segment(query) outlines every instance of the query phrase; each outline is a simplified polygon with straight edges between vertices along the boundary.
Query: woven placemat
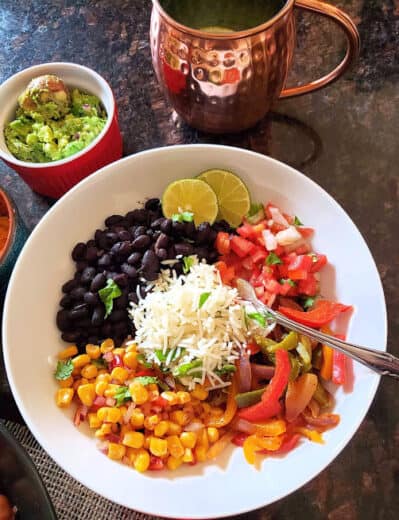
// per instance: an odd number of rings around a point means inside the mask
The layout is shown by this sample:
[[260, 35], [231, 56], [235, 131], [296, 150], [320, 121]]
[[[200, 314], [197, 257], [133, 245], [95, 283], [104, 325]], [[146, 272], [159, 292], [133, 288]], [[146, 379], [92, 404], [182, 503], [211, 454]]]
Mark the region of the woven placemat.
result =
[[41, 447], [27, 428], [7, 420], [5, 425], [27, 451], [34, 463], [48, 491], [59, 520], [160, 520], [159, 517], [151, 517], [120, 506], [104, 498], [89, 490], [74, 479], [61, 469], [47, 454]]

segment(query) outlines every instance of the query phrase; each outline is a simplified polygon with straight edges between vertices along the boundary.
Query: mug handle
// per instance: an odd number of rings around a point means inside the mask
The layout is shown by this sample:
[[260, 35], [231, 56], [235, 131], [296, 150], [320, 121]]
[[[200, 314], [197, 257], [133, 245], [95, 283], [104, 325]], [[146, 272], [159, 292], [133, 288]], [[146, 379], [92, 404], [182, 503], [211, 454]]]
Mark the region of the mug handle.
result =
[[329, 73], [323, 77], [304, 85], [285, 89], [280, 93], [280, 99], [293, 97], [303, 95], [320, 89], [333, 82], [339, 78], [359, 56], [360, 44], [360, 37], [356, 26], [350, 17], [346, 13], [332, 5], [316, 0], [295, 0], [295, 6], [310, 11], [315, 12], [333, 20], [344, 31], [347, 41], [347, 48], [346, 55], [338, 66]]

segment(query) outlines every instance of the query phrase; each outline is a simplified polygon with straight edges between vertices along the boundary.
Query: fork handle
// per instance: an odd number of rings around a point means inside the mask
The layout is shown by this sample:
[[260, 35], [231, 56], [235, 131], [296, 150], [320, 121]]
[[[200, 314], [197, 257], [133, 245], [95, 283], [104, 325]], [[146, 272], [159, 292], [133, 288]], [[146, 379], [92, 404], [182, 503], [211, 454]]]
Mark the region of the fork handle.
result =
[[286, 317], [282, 314], [265, 306], [260, 302], [255, 303], [274, 318], [276, 322], [296, 332], [304, 334], [313, 339], [329, 346], [342, 352], [380, 375], [387, 375], [399, 379], [399, 358], [396, 357], [389, 353], [379, 351], [347, 342], [300, 324]]

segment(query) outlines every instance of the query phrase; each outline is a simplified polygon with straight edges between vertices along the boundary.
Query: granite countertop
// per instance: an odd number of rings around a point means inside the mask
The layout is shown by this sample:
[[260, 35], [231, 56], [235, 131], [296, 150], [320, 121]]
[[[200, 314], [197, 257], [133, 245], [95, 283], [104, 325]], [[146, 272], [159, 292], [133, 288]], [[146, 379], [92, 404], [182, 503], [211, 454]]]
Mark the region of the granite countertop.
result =
[[[220, 143], [247, 148], [272, 156], [299, 169], [326, 189], [345, 209], [362, 232], [375, 258], [384, 287], [389, 315], [389, 350], [399, 356], [399, 238], [397, 230], [399, 211], [398, 127], [399, 123], [399, 0], [348, 0], [332, 1], [347, 11], [357, 23], [362, 39], [362, 51], [359, 61], [344, 78], [322, 91], [296, 99], [278, 102], [271, 114], [254, 129], [239, 135], [215, 137], [192, 130], [176, 118], [159, 90], [152, 70], [148, 37], [150, 0], [70, 0], [66, 1], [2, 0], [0, 4], [0, 83], [22, 68], [45, 61], [72, 61], [93, 67], [109, 81], [114, 91], [119, 109], [125, 155], [153, 147], [183, 143]], [[384, 379], [366, 419], [350, 443], [330, 466], [309, 484], [280, 502], [242, 517], [261, 520], [299, 518], [338, 520], [386, 520], [399, 518], [399, 408], [396, 404], [397, 381]], [[298, 14], [298, 51], [290, 78], [290, 84], [316, 77], [328, 71], [343, 55], [342, 39], [334, 26], [313, 16]], [[0, 184], [12, 194], [28, 227], [32, 229], [51, 205], [49, 201], [33, 193], [13, 171], [0, 163]], [[19, 419], [4, 376], [1, 371], [0, 417]]]

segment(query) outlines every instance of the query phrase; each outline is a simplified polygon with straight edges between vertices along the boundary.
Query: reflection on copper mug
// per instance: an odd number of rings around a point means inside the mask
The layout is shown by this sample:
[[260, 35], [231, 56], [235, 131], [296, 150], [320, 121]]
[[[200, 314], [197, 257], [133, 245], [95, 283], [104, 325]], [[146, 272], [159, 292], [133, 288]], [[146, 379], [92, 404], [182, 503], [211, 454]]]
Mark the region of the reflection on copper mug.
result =
[[[333, 6], [316, 0], [288, 0], [277, 14], [263, 24], [247, 30], [235, 32], [210, 32], [186, 27], [172, 18], [162, 7], [159, 0], [153, 0], [150, 35], [153, 65], [159, 82], [174, 109], [190, 125], [201, 130], [214, 133], [237, 132], [251, 127], [264, 117], [276, 99], [296, 96], [317, 90], [329, 84], [341, 76], [358, 56], [360, 39], [356, 26], [347, 14]], [[341, 63], [327, 75], [308, 84], [283, 90], [293, 55], [296, 39], [294, 15], [294, 6], [318, 13], [330, 18], [344, 30], [347, 41], [347, 52]]]

